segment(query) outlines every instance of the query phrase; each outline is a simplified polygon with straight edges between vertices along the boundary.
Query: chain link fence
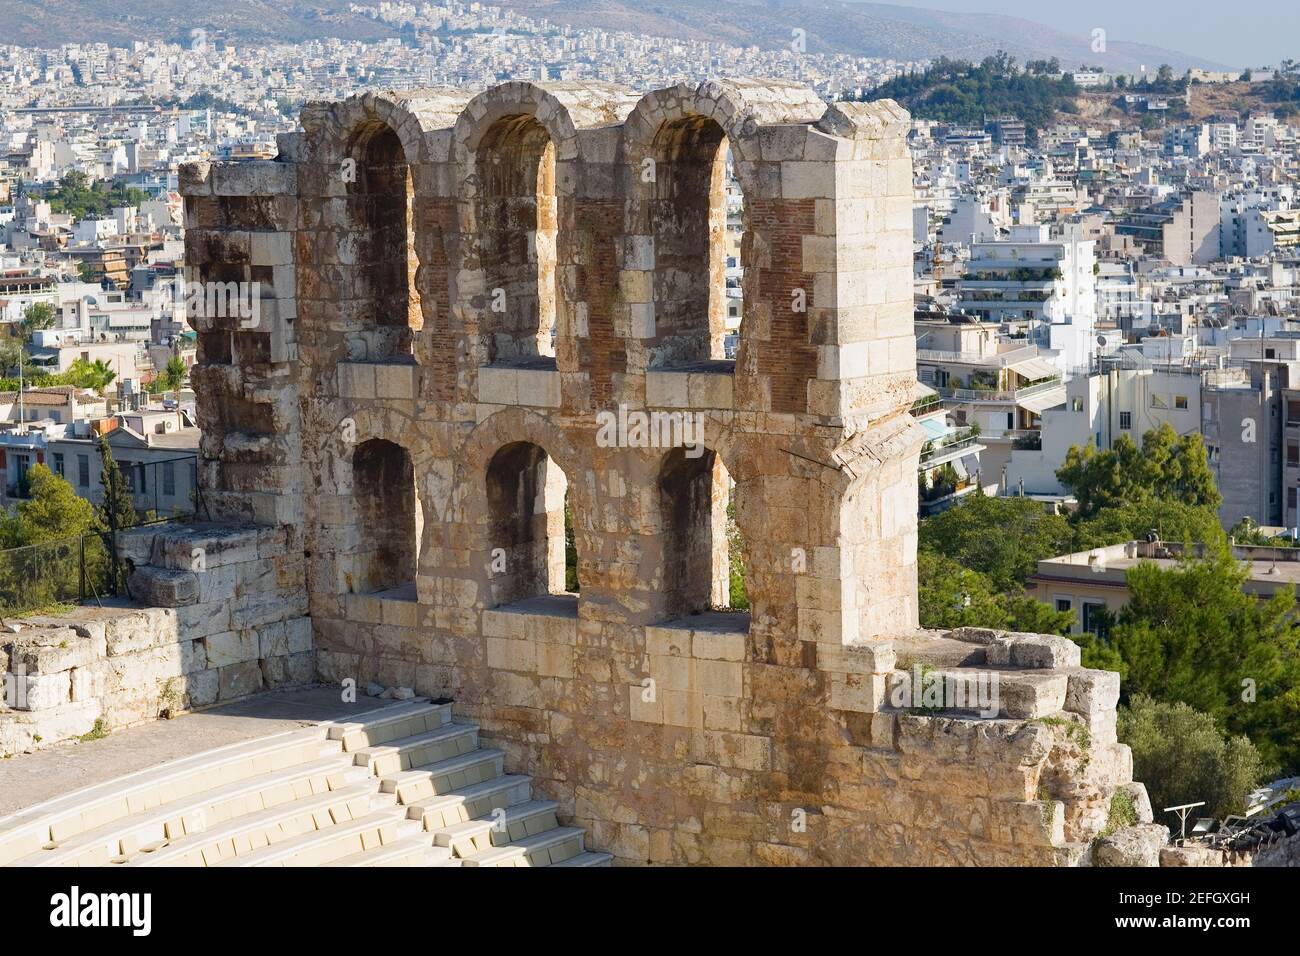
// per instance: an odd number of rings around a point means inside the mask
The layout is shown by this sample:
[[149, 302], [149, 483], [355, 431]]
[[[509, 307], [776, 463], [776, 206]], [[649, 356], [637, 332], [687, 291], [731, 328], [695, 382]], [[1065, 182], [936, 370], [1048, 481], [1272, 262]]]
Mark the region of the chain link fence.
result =
[[110, 533], [91, 533], [84, 535], [0, 551], [0, 615], [8, 616], [62, 604], [82, 603], [118, 593]]

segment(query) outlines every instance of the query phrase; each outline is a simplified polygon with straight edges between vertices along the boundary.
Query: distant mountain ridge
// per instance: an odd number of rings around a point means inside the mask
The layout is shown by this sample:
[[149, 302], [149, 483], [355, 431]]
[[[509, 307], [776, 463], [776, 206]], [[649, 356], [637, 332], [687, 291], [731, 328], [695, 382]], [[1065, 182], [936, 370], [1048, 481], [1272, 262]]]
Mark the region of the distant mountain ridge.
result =
[[[832, 0], [496, 0], [491, 4], [558, 24], [769, 48], [789, 46], [796, 30], [803, 30], [807, 51], [912, 60], [945, 56], [978, 59], [1001, 48], [1022, 60], [1058, 58], [1067, 69], [1088, 63], [1119, 72], [1168, 63], [1180, 72], [1188, 68], [1227, 69], [1223, 65], [1178, 52], [1110, 39], [1105, 53], [1092, 53], [1090, 36], [1068, 34], [1029, 20], [992, 14], [953, 13], [886, 4]], [[238, 42], [298, 41], [322, 37], [374, 40], [398, 35], [395, 29], [349, 11], [348, 0], [0, 0], [0, 43], [52, 47], [67, 42], [106, 42], [120, 46], [137, 39], [183, 40], [196, 28], [206, 29], [213, 38], [228, 37]]]

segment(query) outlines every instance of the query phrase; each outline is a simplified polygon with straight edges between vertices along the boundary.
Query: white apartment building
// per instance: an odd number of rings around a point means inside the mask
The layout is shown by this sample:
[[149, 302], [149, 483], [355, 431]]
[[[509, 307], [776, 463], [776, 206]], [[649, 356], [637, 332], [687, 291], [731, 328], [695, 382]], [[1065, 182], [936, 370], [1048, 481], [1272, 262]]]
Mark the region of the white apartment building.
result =
[[1068, 223], [1054, 240], [1047, 225], [1014, 226], [1008, 240], [973, 243], [966, 273], [957, 286], [957, 308], [991, 323], [1027, 324], [1031, 343], [1051, 351], [1061, 371], [1086, 364], [1093, 350], [1097, 312], [1094, 240], [1083, 239], [1081, 229]]
[[1124, 368], [1113, 365], [1105, 370], [1072, 378], [1064, 385], [1065, 402], [1041, 412], [1041, 448], [1014, 447], [1006, 469], [1006, 486], [1011, 489], [1023, 487], [1025, 494], [1064, 495], [1068, 491], [1056, 478], [1055, 471], [1061, 467], [1071, 446], [1089, 446], [1100, 449], [1110, 449], [1122, 434], [1140, 445], [1143, 434], [1167, 421], [1179, 435], [1201, 432], [1201, 371], [1185, 368]]

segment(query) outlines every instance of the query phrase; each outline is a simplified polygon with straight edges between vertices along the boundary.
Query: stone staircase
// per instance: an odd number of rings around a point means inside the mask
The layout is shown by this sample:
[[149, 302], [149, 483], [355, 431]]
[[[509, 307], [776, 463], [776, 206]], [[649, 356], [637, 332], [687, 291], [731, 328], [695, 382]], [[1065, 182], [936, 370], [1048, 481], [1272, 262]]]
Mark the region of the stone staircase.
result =
[[202, 753], [73, 793], [0, 820], [0, 866], [607, 866], [612, 856], [586, 850], [582, 828], [560, 826], [555, 802], [534, 798], [530, 777], [505, 773], [503, 752], [480, 747], [477, 725], [452, 720], [451, 705], [414, 701], [369, 712], [354, 721], [323, 724]]

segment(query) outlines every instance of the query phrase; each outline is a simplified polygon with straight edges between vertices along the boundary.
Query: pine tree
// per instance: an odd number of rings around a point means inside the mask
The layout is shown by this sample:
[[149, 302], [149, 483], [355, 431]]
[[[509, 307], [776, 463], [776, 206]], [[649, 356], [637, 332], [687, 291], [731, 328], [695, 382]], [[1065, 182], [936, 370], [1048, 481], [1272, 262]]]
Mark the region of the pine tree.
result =
[[103, 495], [99, 510], [99, 515], [102, 526], [108, 530], [118, 530], [136, 525], [138, 520], [132, 494], [106, 440], [101, 439], [99, 443], [101, 458], [101, 483], [103, 487]]

